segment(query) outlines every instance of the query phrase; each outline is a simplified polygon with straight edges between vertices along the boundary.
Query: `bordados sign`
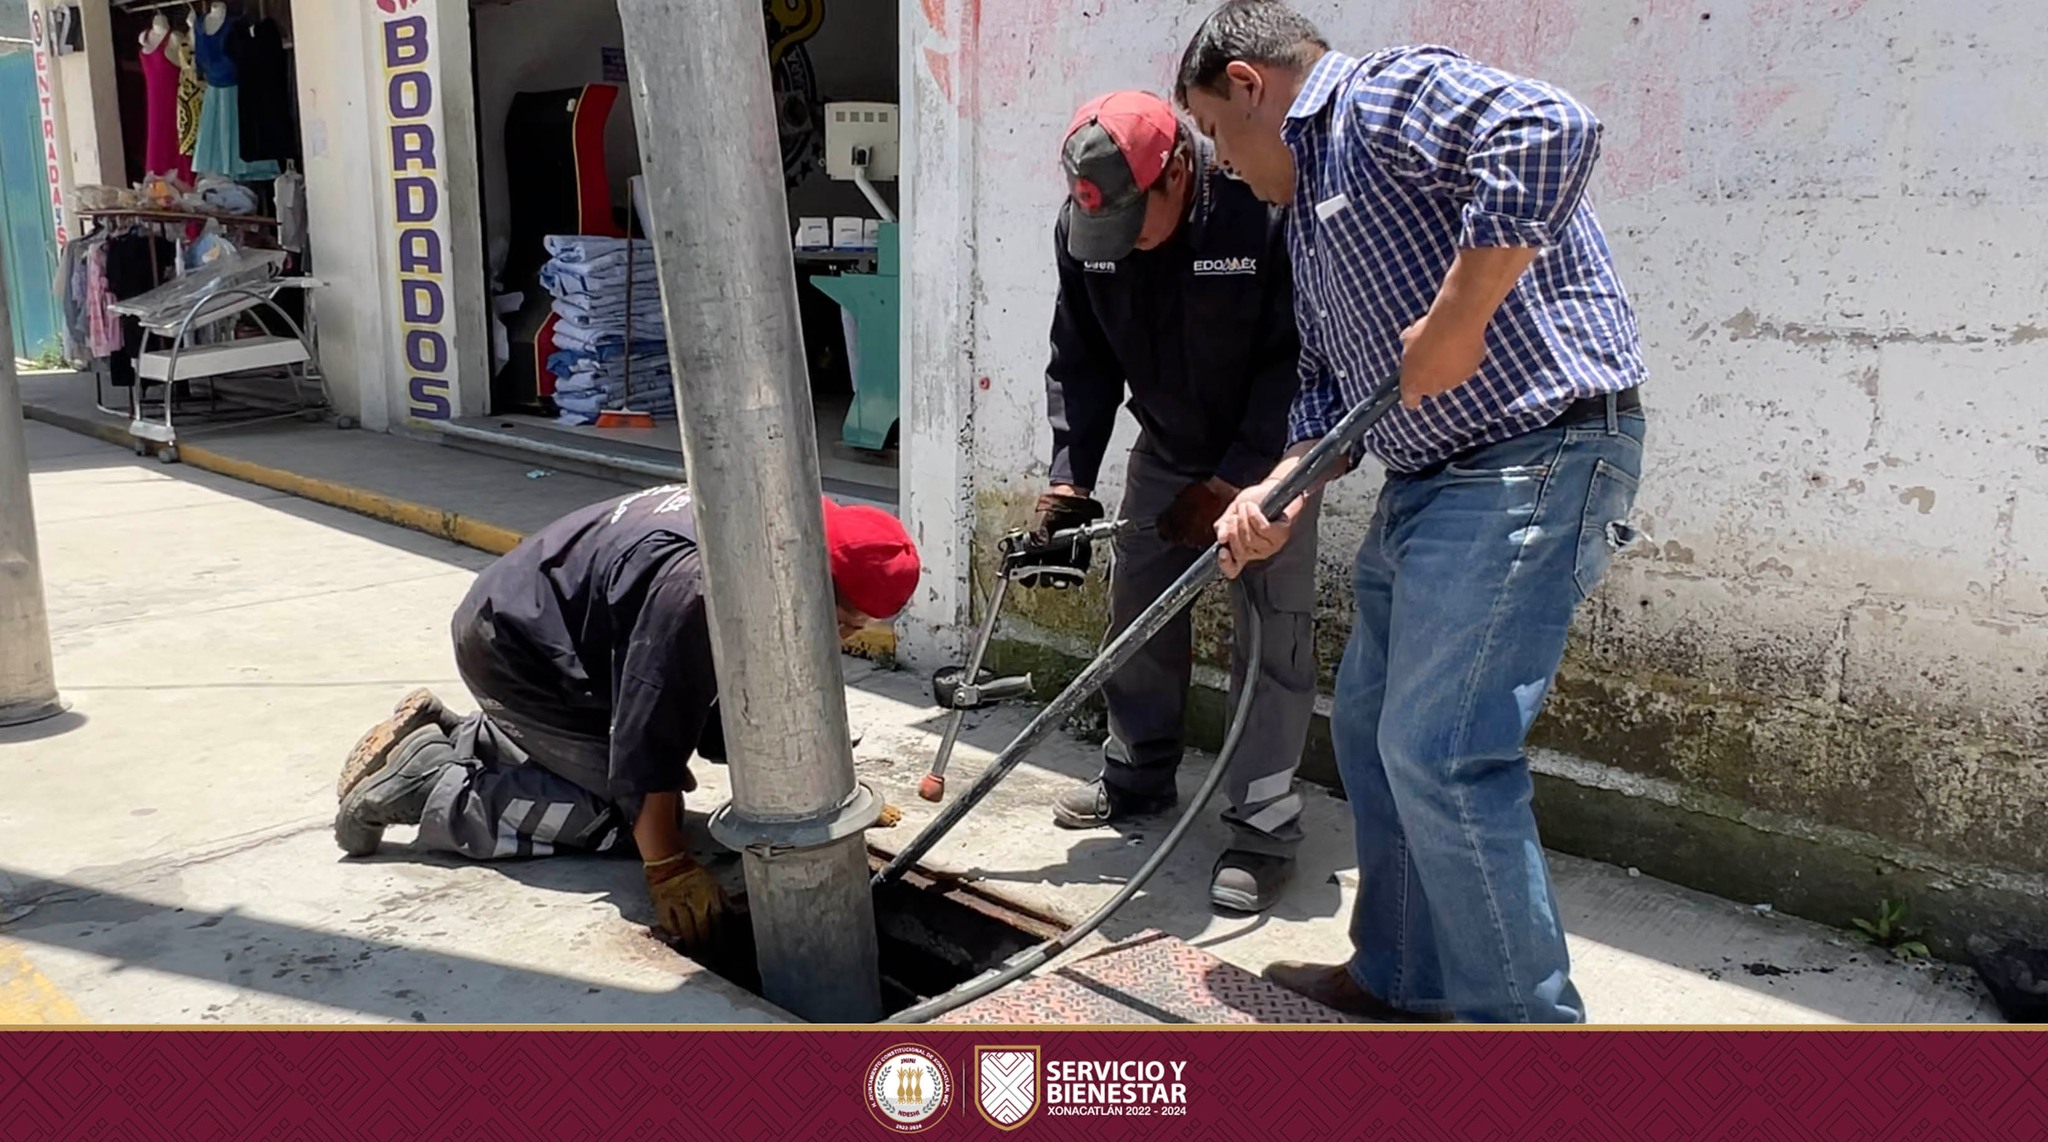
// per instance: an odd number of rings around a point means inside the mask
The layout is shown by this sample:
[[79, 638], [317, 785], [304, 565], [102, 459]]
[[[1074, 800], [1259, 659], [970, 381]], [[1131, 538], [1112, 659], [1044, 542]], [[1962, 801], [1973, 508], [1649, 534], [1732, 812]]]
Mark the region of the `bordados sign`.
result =
[[380, 19], [378, 42], [387, 125], [388, 179], [395, 247], [393, 265], [401, 338], [398, 360], [405, 378], [407, 416], [437, 421], [454, 416], [452, 323], [453, 309], [446, 272], [450, 242], [442, 156], [445, 138], [434, 85], [436, 30], [418, 0], [375, 0]]

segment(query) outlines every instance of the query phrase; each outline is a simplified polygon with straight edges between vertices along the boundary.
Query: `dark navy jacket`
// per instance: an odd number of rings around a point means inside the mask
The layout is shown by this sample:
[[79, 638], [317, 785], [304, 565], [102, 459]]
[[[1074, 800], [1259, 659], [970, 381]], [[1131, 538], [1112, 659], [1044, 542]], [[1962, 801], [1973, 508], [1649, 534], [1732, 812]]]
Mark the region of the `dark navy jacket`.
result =
[[1093, 489], [1128, 384], [1131, 409], [1145, 432], [1139, 445], [1194, 480], [1213, 475], [1241, 488], [1266, 476], [1284, 450], [1287, 414], [1298, 386], [1297, 339], [1283, 209], [1268, 206], [1214, 163], [1206, 140], [1196, 141], [1196, 197], [1191, 216], [1165, 246], [1108, 263], [1080, 263], [1066, 252], [1067, 208], [1063, 207], [1055, 230], [1059, 285], [1047, 373], [1048, 409], [1054, 440], [1050, 480]]
[[616, 799], [684, 788], [687, 763], [716, 725], [717, 687], [690, 492], [677, 484], [621, 496], [574, 512], [529, 536], [479, 574], [452, 621], [458, 668], [472, 689], [541, 724], [572, 734], [610, 740], [609, 793]]

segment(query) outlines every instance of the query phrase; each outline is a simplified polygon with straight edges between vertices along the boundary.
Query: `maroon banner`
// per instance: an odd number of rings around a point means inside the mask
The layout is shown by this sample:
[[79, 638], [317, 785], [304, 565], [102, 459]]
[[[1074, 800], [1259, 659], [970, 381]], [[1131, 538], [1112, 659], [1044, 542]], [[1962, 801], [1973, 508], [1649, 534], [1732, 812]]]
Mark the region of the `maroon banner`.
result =
[[532, 1139], [969, 1137], [1530, 1138], [1657, 1140], [1681, 1137], [1973, 1139], [2048, 1137], [2048, 1037], [2023, 1031], [1838, 1031], [1702, 1032], [1470, 1030], [1054, 1030], [914, 1027], [901, 1029], [745, 1031], [55, 1031], [0, 1034], [0, 1137], [12, 1142], [82, 1138]]

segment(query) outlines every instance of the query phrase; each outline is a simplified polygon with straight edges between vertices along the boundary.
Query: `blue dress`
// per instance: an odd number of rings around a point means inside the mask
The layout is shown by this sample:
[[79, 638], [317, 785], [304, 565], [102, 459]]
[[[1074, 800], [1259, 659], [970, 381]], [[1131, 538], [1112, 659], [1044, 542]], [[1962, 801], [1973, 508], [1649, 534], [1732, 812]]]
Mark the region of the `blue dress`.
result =
[[281, 171], [275, 161], [247, 162], [241, 155], [238, 74], [227, 49], [228, 37], [239, 27], [239, 20], [230, 14], [216, 33], [206, 33], [203, 18], [193, 30], [196, 67], [207, 86], [204, 96], [197, 140], [191, 160], [196, 173], [220, 175], [240, 181], [274, 179]]

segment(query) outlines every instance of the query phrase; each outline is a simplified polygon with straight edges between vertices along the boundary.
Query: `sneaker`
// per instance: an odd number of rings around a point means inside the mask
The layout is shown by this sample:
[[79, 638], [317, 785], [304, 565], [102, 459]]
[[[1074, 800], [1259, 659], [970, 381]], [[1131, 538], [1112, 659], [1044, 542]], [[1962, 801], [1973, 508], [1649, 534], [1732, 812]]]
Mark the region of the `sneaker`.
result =
[[415, 731], [428, 726], [438, 726], [445, 732], [453, 732], [456, 719], [430, 690], [419, 687], [405, 696], [394, 706], [391, 715], [370, 729], [352, 748], [342, 768], [337, 786], [337, 799], [344, 799], [353, 788], [369, 774], [384, 767], [392, 750]]
[[385, 764], [361, 778], [342, 800], [334, 826], [337, 844], [348, 857], [371, 856], [379, 847], [385, 828], [391, 825], [418, 825], [429, 795], [445, 768], [455, 763], [454, 752], [445, 732], [433, 724], [417, 729], [395, 748], [381, 753]]
[[1115, 790], [1098, 777], [1093, 781], [1076, 787], [1060, 797], [1054, 804], [1054, 822], [1063, 827], [1080, 829], [1096, 827], [1127, 818], [1155, 814], [1173, 808], [1178, 802], [1177, 790], [1150, 797], [1135, 795]]
[[1278, 901], [1293, 873], [1295, 861], [1290, 857], [1234, 849], [1223, 852], [1213, 869], [1210, 901], [1217, 907], [1240, 913], [1257, 913], [1265, 911]]
[[1454, 1018], [1446, 1013], [1419, 1013], [1399, 1009], [1371, 994], [1356, 983], [1345, 965], [1319, 965], [1290, 961], [1275, 961], [1262, 974], [1268, 981], [1346, 1015], [1387, 1023], [1449, 1023]]

